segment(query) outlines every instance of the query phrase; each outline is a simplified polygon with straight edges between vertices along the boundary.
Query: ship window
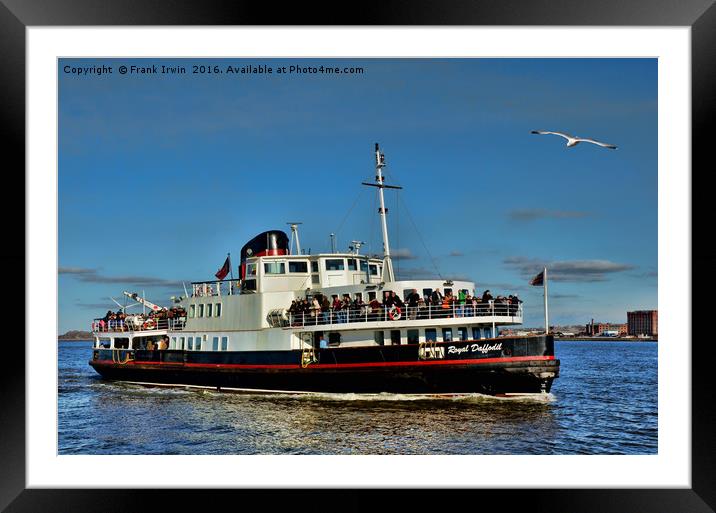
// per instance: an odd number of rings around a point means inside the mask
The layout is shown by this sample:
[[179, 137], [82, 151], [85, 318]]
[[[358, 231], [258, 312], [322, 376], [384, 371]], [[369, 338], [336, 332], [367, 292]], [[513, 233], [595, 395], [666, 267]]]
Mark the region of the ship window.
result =
[[382, 275], [382, 265], [379, 265], [378, 268], [378, 273], [381, 277]]
[[423, 298], [430, 298], [432, 294], [433, 290], [432, 288], [425, 288], [422, 290], [423, 294]]
[[480, 328], [474, 327], [472, 329], [472, 336], [473, 340], [477, 340], [480, 339]]
[[399, 330], [391, 330], [390, 337], [391, 335], [391, 344], [394, 345], [400, 345], [401, 343], [401, 331]]
[[463, 327], [459, 327], [458, 330], [458, 340], [463, 341], [469, 340], [468, 339], [468, 333], [467, 328]]
[[212, 350], [214, 351], [218, 351], [219, 349], [219, 337], [213, 337], [212, 344]]
[[452, 295], [452, 288], [445, 288], [444, 290], [444, 294], [445, 296]]
[[411, 329], [407, 330], [407, 343], [410, 344], [418, 344], [419, 342], [419, 330], [415, 329]]
[[442, 331], [442, 337], [444, 342], [452, 342], [453, 338], [452, 328], [443, 328]]
[[426, 342], [429, 341], [435, 342], [437, 339], [437, 330], [434, 328], [426, 328], [425, 331], [425, 338]]
[[325, 261], [326, 271], [333, 271], [344, 270], [344, 259], [326, 259]]
[[216, 303], [215, 306], [215, 315], [216, 317], [220, 317], [221, 316], [222, 304], [220, 303]]
[[196, 309], [195, 305], [193, 303], [189, 308], [189, 316], [190, 318], [194, 318], [195, 317]]
[[256, 263], [249, 263], [251, 264], [247, 264], [246, 271], [246, 275], [249, 276], [256, 276], [256, 270], [257, 268]]
[[172, 337], [171, 340], [171, 349], [178, 349], [177, 342], [177, 337]]
[[320, 283], [320, 279], [319, 275], [312, 275], [312, 284], [318, 284]]
[[316, 261], [312, 261], [311, 264], [311, 272], [316, 273], [318, 273], [319, 272], [318, 267], [318, 262]]
[[355, 299], [358, 300], [362, 301], [362, 293], [358, 292], [360, 293], [355, 293], [354, 296]]
[[213, 309], [213, 304], [210, 303], [206, 305], [206, 317], [212, 317]]
[[384, 332], [382, 331], [375, 331], [374, 334], [374, 341], [379, 345], [384, 345]]
[[197, 351], [201, 350], [201, 337], [199, 336], [197, 336], [195, 341], [196, 342], [195, 347], [195, 348]]
[[348, 259], [348, 270], [351, 271], [356, 271], [357, 269], [357, 264], [356, 259]]
[[254, 279], [250, 279], [252, 280], [245, 280], [243, 283], [243, 290], [251, 291], [255, 291], [256, 289], [256, 282], [258, 282]]
[[202, 318], [200, 317], [204, 317], [204, 304], [199, 304], [198, 307], [198, 312], [197, 317]]
[[264, 265], [264, 270], [265, 274], [285, 274], [285, 262], [265, 262]]
[[366, 260], [361, 260], [360, 263], [360, 271], [365, 272], [369, 271], [368, 270], [368, 264]]
[[308, 263], [304, 261], [289, 261], [289, 273], [308, 273]]
[[376, 299], [376, 292], [369, 292], [369, 301]]
[[227, 351], [228, 347], [228, 337], [221, 337], [221, 350], [223, 351]]
[[377, 276], [378, 274], [378, 266], [374, 264], [372, 264], [369, 266], [370, 270], [370, 275], [373, 276]]
[[328, 342], [329, 346], [336, 346], [340, 345], [341, 341], [341, 333], [339, 332], [329, 332], [329, 338]]
[[193, 337], [188, 337], [188, 345], [187, 343], [188, 350], [193, 350]]

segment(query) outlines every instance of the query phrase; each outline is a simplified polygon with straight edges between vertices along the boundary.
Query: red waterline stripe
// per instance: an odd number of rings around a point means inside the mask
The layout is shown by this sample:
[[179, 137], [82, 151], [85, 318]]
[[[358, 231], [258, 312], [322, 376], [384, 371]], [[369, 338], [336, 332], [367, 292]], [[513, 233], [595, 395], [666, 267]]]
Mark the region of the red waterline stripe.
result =
[[[555, 356], [523, 356], [519, 357], [510, 357], [475, 359], [451, 360], [439, 360], [404, 362], [379, 362], [332, 364], [310, 364], [310, 368], [332, 369], [341, 368], [382, 367], [395, 367], [441, 365], [464, 365], [488, 363], [502, 363], [541, 360], [539, 361], [554, 360]], [[127, 364], [152, 365], [197, 368], [210, 368], [215, 369], [230, 368], [253, 369], [290, 369], [300, 367], [300, 364], [213, 364], [145, 361], [134, 361]], [[114, 362], [100, 360], [95, 362], [113, 366]]]

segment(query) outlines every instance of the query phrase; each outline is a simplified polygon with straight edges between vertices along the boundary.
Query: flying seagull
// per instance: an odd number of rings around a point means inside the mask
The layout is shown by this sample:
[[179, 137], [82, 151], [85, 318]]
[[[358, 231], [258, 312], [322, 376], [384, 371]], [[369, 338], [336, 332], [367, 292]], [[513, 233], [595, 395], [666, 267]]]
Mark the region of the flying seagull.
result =
[[557, 135], [566, 139], [567, 139], [567, 147], [571, 147], [575, 146], [581, 142], [586, 142], [598, 145], [606, 148], [613, 149], [617, 149], [617, 146], [597, 141], [592, 139], [586, 138], [582, 138], [559, 132], [547, 131], [536, 131], [534, 130], [530, 132], [533, 134], [548, 134]]

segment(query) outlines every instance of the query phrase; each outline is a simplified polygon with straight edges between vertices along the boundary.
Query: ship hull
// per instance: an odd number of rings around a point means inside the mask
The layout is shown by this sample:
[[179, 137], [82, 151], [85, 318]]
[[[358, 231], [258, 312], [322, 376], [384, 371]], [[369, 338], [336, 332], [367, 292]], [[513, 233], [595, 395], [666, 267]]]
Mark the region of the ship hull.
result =
[[271, 392], [378, 393], [421, 394], [462, 394], [479, 393], [493, 395], [534, 394], [550, 392], [552, 381], [559, 375], [559, 360], [555, 359], [552, 336], [537, 336], [440, 343], [430, 345], [406, 345], [315, 349], [314, 355], [303, 351], [207, 352], [185, 351], [136, 351], [96, 349], [90, 364], [105, 379], [154, 384], [203, 386], [220, 389]]

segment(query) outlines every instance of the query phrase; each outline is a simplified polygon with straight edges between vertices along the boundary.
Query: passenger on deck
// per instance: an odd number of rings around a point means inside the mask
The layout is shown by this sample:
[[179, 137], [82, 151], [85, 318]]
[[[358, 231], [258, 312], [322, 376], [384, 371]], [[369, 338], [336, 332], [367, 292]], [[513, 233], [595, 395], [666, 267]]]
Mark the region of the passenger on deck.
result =
[[444, 298], [440, 291], [440, 289], [436, 289], [432, 292], [430, 300], [431, 306], [434, 312], [437, 309], [441, 308], [443, 301]]
[[340, 314], [342, 307], [342, 303], [338, 296], [339, 295], [332, 295], [333, 302], [332, 303], [332, 317], [331, 322], [336, 323], [340, 322]]
[[331, 304], [329, 299], [327, 295], [322, 295], [321, 308], [322, 322], [327, 325], [329, 322]]
[[429, 319], [429, 304], [422, 298], [418, 299], [417, 316], [418, 319]]
[[491, 294], [489, 289], [484, 291], [482, 297], [482, 301], [483, 303], [487, 303], [492, 300], [493, 300], [493, 296]]
[[168, 337], [167, 337], [160, 339], [158, 346], [158, 350], [164, 350], [168, 349], [168, 345], [169, 341]]
[[321, 306], [318, 300], [318, 298], [314, 296], [311, 303], [311, 307], [310, 311], [311, 321], [312, 324], [317, 324], [319, 320], [321, 310]]
[[148, 340], [146, 346], [146, 350], [150, 351], [154, 351], [155, 349], [155, 345], [153, 341], [154, 340]]
[[373, 321], [378, 320], [382, 307], [381, 303], [374, 297], [369, 303], [370, 311], [368, 316], [369, 320]]
[[408, 319], [414, 320], [417, 316], [417, 311], [419, 303], [421, 299], [416, 289], [412, 289], [411, 293], [410, 293], [406, 299], [407, 303], [408, 311]]

